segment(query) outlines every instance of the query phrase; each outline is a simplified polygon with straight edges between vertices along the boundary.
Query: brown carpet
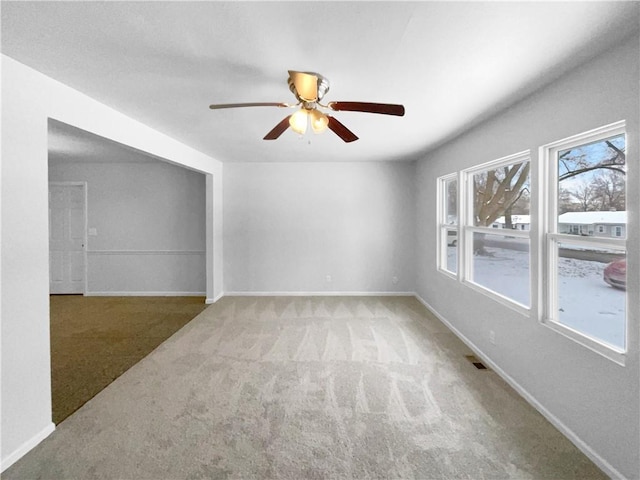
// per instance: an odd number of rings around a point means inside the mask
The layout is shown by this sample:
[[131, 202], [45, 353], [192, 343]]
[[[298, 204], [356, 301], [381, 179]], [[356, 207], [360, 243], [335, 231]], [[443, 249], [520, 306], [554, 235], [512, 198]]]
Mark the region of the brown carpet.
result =
[[69, 416], [128, 369], [150, 353], [159, 345], [201, 312], [205, 308], [204, 297], [86, 297], [79, 295], [51, 295], [50, 300], [53, 423], [57, 424]]

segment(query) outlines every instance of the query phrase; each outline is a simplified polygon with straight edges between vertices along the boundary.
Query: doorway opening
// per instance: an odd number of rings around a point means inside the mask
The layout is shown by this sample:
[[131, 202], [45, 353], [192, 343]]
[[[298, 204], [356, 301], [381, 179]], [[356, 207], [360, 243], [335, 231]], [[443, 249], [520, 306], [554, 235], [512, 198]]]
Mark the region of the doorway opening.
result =
[[204, 174], [162, 160], [135, 149], [54, 120], [49, 120], [50, 329], [52, 394], [52, 417], [57, 425], [206, 308], [206, 178]]

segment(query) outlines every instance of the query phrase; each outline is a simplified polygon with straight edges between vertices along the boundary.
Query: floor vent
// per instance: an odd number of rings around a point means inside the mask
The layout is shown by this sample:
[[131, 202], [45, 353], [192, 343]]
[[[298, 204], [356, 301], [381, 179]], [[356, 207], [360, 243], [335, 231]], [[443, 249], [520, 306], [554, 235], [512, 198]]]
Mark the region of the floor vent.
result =
[[465, 358], [471, 362], [476, 368], [476, 369], [483, 370], [488, 370], [488, 368], [482, 363], [480, 359], [473, 355], [465, 355]]

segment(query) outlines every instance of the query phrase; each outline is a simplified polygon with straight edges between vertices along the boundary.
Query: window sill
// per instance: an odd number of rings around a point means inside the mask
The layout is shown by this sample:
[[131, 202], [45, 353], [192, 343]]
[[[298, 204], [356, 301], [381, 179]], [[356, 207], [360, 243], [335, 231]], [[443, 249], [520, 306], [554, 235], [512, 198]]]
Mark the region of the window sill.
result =
[[603, 343], [589, 337], [577, 331], [550, 319], [544, 319], [542, 322], [543, 325], [571, 340], [604, 357], [619, 365], [624, 367], [626, 362], [626, 353], [625, 351]]
[[509, 308], [525, 317], [529, 318], [530, 316], [531, 309], [528, 307], [497, 293], [469, 280], [463, 280], [462, 283], [472, 289], [488, 297]]
[[438, 268], [438, 272], [439, 272], [450, 278], [454, 280], [457, 280], [457, 274], [442, 268]]

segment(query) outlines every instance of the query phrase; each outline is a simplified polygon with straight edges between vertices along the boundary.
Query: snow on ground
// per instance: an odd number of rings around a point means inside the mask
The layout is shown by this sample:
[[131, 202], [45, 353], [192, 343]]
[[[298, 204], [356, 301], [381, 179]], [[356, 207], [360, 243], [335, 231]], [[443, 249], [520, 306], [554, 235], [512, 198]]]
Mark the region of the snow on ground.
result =
[[625, 340], [625, 324], [626, 292], [612, 287], [605, 283], [603, 279], [603, 271], [606, 264], [598, 262], [565, 258], [560, 258], [558, 283], [559, 297], [559, 322], [617, 347], [624, 348]]
[[[612, 288], [603, 281], [603, 271], [606, 264], [599, 262], [566, 258], [559, 258], [558, 292], [559, 296], [559, 322], [590, 336], [620, 348], [624, 348], [626, 292]], [[491, 256], [473, 256], [474, 282], [526, 306], [530, 306], [529, 291], [529, 256], [528, 252], [502, 248], [487, 248]], [[455, 272], [457, 267], [457, 252], [455, 247], [448, 247], [448, 269]]]
[[514, 300], [526, 306], [530, 306], [529, 279], [529, 253], [525, 252], [502, 248], [486, 248], [488, 255], [473, 255], [473, 276], [474, 282]]

